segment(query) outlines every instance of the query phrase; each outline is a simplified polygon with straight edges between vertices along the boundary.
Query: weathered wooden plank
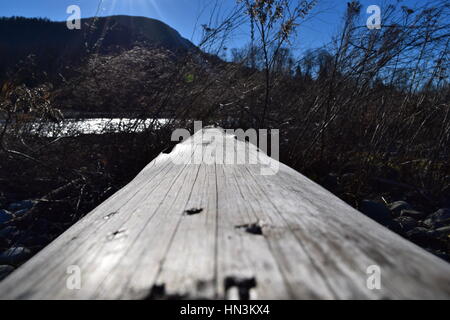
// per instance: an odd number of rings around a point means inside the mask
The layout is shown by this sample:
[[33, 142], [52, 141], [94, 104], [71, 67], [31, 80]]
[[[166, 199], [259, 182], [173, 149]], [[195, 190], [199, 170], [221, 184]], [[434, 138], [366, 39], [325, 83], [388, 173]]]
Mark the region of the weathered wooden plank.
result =
[[[450, 298], [450, 265], [386, 229], [350, 207], [327, 191], [287, 166], [277, 163], [279, 170], [269, 169], [266, 163], [275, 162], [249, 143], [240, 141], [218, 129], [206, 129], [178, 146], [169, 154], [162, 154], [146, 167], [135, 179], [71, 228], [0, 284], [0, 299], [90, 299], [199, 298], [304, 299], [389, 299]], [[377, 264], [381, 271], [381, 290], [371, 290], [366, 287], [367, 267]], [[68, 266], [78, 266], [81, 271], [81, 290], [71, 290], [66, 286]], [[241, 156], [246, 153], [259, 158], [256, 164], [224, 164], [223, 157], [236, 155]], [[199, 163], [186, 163], [194, 154], [199, 159]], [[261, 167], [274, 172], [270, 175], [261, 175]]]

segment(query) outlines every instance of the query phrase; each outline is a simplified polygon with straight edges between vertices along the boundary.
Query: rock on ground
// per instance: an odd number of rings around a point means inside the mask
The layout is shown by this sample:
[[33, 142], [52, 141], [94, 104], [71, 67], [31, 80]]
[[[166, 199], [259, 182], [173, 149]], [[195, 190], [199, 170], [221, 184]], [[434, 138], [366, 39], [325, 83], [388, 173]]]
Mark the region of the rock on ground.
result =
[[395, 215], [398, 216], [400, 215], [402, 210], [412, 210], [412, 208], [407, 202], [403, 201], [395, 201], [397, 202], [390, 203], [388, 206], [389, 210]]
[[10, 221], [13, 217], [13, 215], [8, 211], [4, 210], [0, 210], [0, 226], [5, 223]]
[[408, 209], [402, 209], [401, 212], [400, 216], [403, 217], [410, 217], [415, 219], [416, 220], [420, 220], [424, 219], [427, 215], [428, 214], [419, 211]]
[[444, 227], [450, 225], [450, 210], [449, 208], [445, 208], [437, 211], [428, 217], [424, 222], [425, 225], [429, 227], [434, 229]]
[[394, 219], [399, 224], [400, 228], [401, 231], [406, 232], [407, 232], [417, 227], [418, 227], [418, 222], [413, 218], [405, 216], [401, 216], [401, 217]]
[[29, 249], [22, 247], [12, 247], [1, 253], [0, 254], [0, 265], [11, 265], [15, 266], [19, 265], [25, 261], [31, 256], [31, 252]]

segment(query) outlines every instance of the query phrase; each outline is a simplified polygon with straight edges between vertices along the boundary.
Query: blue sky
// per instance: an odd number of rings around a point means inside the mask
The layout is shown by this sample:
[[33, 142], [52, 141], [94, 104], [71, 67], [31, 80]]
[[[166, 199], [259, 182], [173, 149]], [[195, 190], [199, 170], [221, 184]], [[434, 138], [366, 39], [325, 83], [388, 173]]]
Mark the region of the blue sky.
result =
[[[194, 27], [199, 16], [200, 20], [197, 26], [208, 21], [212, 0], [102, 0], [100, 15], [122, 14], [144, 16], [161, 20], [177, 30], [185, 37], [196, 43], [199, 38], [200, 32], [195, 33]], [[347, 1], [343, 0], [318, 0], [318, 5], [314, 8], [312, 17], [301, 25], [299, 34], [295, 43], [296, 49], [302, 51], [309, 48], [318, 47], [329, 42], [332, 36], [336, 33], [345, 10]], [[100, 0], [0, 0], [0, 16], [46, 17], [55, 20], [61, 21], [66, 20], [67, 16], [66, 10], [69, 5], [79, 5], [82, 12], [82, 17], [90, 17], [96, 14]], [[247, 41], [248, 37], [246, 29], [241, 29], [228, 44], [229, 48], [242, 46]], [[364, 13], [368, 5], [378, 5], [382, 7], [387, 3], [397, 3], [398, 0], [362, 0]], [[227, 12], [235, 2], [235, 0], [222, 0], [221, 12]], [[432, 2], [432, 0], [401, 0], [402, 4], [413, 7], [417, 3]]]

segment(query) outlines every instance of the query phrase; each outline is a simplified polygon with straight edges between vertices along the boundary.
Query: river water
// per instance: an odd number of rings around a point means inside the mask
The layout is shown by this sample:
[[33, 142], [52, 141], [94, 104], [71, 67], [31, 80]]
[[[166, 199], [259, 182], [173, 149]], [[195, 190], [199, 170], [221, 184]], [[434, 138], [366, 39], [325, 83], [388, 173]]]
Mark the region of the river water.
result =
[[70, 136], [74, 136], [86, 134], [100, 134], [120, 132], [141, 132], [152, 126], [157, 128], [166, 124], [171, 120], [167, 119], [139, 119], [117, 118], [93, 118], [91, 119], [67, 119], [63, 121], [55, 123], [46, 122], [30, 124], [24, 127], [24, 130], [28, 130], [34, 134], [41, 136], [53, 137]]

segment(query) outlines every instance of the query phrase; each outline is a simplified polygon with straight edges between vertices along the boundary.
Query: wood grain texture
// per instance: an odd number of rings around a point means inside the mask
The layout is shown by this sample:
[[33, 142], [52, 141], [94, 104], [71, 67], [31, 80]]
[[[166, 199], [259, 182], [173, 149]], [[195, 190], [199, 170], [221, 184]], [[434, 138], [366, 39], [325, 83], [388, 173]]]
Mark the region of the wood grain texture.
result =
[[[256, 147], [218, 129], [201, 130], [178, 146], [169, 154], [162, 154], [149, 164], [135, 179], [54, 241], [0, 284], [0, 299], [284, 299], [450, 299], [450, 265], [397, 235], [366, 217], [318, 185], [292, 169], [271, 159]], [[367, 267], [377, 265], [381, 270], [381, 290], [369, 290], [366, 285]], [[77, 265], [81, 271], [81, 290], [67, 289], [68, 266]], [[239, 156], [246, 154], [258, 158], [255, 164], [224, 164], [224, 158], [233, 157], [233, 153]], [[261, 174], [261, 168], [265, 169], [273, 174]], [[193, 158], [199, 160], [193, 163], [186, 161]]]

